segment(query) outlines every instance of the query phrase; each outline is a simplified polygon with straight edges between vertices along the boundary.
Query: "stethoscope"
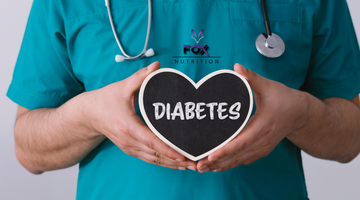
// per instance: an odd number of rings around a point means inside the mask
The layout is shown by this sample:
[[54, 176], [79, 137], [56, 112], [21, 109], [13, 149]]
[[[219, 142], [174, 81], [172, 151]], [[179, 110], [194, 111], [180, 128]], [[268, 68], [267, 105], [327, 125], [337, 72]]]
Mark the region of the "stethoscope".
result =
[[[274, 33], [272, 33], [268, 16], [266, 5], [266, 0], [261, 0], [262, 11], [265, 23], [266, 33], [263, 33], [258, 36], [255, 43], [256, 47], [260, 54], [264, 55], [265, 57], [272, 58], [278, 58], [284, 53], [285, 49], [285, 44], [281, 37]], [[105, 0], [106, 5], [110, 22], [115, 39], [123, 55], [116, 55], [115, 59], [117, 63], [126, 60], [133, 60], [139, 58], [147, 57], [151, 57], [155, 55], [153, 48], [147, 49], [151, 26], [151, 12], [152, 14], [151, 0], [148, 0], [148, 25], [146, 39], [143, 50], [139, 55], [135, 56], [130, 56], [125, 52], [117, 35], [114, 25], [111, 12], [110, 5], [110, 0]]]

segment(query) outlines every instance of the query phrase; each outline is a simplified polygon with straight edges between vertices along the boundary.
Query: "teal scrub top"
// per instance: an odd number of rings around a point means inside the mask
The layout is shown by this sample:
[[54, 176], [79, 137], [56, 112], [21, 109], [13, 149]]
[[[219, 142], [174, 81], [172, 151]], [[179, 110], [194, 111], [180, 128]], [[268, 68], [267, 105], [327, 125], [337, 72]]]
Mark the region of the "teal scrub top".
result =
[[[209, 73], [222, 69], [233, 69], [234, 63], [240, 63], [264, 77], [283, 83], [289, 87], [306, 91], [320, 99], [335, 97], [351, 99], [360, 93], [360, 56], [358, 44], [347, 5], [346, 0], [268, 0], [267, 5], [272, 31], [281, 36], [287, 46], [285, 52], [280, 58], [270, 59], [259, 54], [255, 46], [255, 40], [265, 29], [259, 0], [152, 0], [153, 9], [151, 33], [148, 47], [155, 49], [155, 57], [117, 63], [113, 60], [116, 54], [121, 54], [112, 32], [104, 0], [34, 0], [12, 81], [7, 96], [21, 106], [31, 109], [59, 106], [80, 93], [101, 88], [109, 84], [125, 79], [138, 70], [155, 61], [160, 61], [162, 67], [177, 69], [186, 74], [194, 81], [198, 81]], [[249, 165], [243, 165], [227, 171], [216, 173], [210, 172], [202, 174], [190, 170], [184, 171], [169, 169], [147, 163], [124, 153], [107, 138], [80, 162], [77, 193], [77, 200], [122, 199], [143, 199], [166, 200], [194, 199], [215, 200], [223, 199], [262, 200], [303, 200], [308, 198], [303, 171], [300, 149], [288, 140], [284, 138], [269, 155]], [[148, 6], [146, 0], [111, 0], [113, 17], [117, 32], [126, 51], [132, 56], [141, 52], [145, 41], [147, 25]], [[198, 34], [202, 29], [204, 38], [192, 38], [192, 30]], [[190, 45], [194, 51], [184, 51], [184, 45]]]

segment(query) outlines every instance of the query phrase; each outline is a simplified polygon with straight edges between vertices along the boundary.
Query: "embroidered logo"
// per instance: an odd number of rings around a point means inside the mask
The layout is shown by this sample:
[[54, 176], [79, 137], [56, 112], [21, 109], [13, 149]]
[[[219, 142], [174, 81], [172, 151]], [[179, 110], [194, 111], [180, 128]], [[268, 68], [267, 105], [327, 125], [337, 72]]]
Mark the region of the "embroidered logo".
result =
[[196, 33], [193, 29], [191, 30], [192, 34], [191, 38], [193, 38], [197, 44], [198, 43], [199, 43], [201, 39], [205, 38], [204, 37], [203, 34], [203, 30], [200, 31], [198, 35]]
[[199, 42], [204, 43], [204, 41], [200, 42], [204, 38], [203, 31], [204, 33], [203, 28], [197, 35], [196, 32], [192, 29], [191, 28], [191, 33], [192, 33], [191, 37], [196, 43], [183, 45], [182, 49], [182, 55], [177, 55], [173, 56], [174, 60], [174, 64], [220, 64], [220, 56], [211, 56], [209, 52], [210, 48], [209, 45], [205, 44], [199, 44], [201, 43]]

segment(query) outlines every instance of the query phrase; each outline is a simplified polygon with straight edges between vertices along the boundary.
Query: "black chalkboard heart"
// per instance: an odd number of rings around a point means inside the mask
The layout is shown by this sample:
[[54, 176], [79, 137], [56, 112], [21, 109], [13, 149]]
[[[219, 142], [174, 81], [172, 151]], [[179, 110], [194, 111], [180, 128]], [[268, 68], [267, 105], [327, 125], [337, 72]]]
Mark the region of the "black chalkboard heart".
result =
[[146, 78], [141, 87], [139, 95], [139, 104], [141, 113], [145, 121], [151, 130], [164, 142], [188, 158], [194, 161], [200, 160], [232, 140], [243, 128], [247, 122], [251, 114], [253, 106], [253, 99], [251, 90], [249, 85], [245, 79], [234, 71], [228, 70], [219, 70], [208, 75], [197, 83], [195, 83], [186, 75], [176, 70], [167, 68], [163, 68], [152, 73]]

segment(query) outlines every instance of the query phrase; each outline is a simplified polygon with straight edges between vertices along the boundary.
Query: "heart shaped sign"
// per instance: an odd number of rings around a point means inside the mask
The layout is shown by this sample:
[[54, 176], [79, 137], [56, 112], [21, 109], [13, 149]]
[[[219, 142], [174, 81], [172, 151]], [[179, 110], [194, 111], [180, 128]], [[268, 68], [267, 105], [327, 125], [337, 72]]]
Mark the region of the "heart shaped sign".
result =
[[196, 83], [184, 74], [176, 70], [167, 68], [163, 68], [152, 73], [145, 79], [140, 89], [139, 98], [139, 104], [141, 113], [148, 126], [160, 139], [186, 157], [194, 161], [202, 159], [232, 140], [243, 128], [249, 119], [253, 106], [253, 96], [248, 82], [241, 76], [235, 72], [230, 70], [219, 70], [208, 75]]

